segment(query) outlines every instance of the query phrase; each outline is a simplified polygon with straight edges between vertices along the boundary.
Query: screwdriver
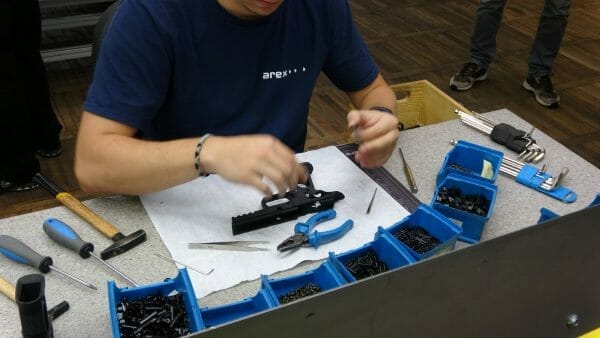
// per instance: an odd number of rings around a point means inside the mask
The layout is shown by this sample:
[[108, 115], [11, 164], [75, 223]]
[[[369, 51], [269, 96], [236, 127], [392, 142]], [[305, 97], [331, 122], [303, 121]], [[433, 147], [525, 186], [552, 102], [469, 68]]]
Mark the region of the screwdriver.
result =
[[94, 248], [92, 243], [83, 241], [73, 229], [63, 222], [57, 219], [49, 218], [44, 221], [43, 229], [49, 237], [59, 244], [76, 252], [83, 258], [88, 258], [91, 256], [98, 260], [111, 270], [126, 280], [134, 286], [138, 286], [138, 284], [110, 264], [103, 260], [93, 252]]
[[61, 274], [90, 288], [97, 290], [95, 286], [56, 267], [53, 264], [52, 258], [48, 256], [42, 256], [36, 252], [19, 240], [7, 235], [0, 235], [0, 253], [1, 253], [8, 258], [22, 264], [27, 264], [38, 269], [41, 273], [47, 273], [51, 270]]
[[412, 193], [416, 193], [418, 192], [418, 188], [411, 169], [405, 158], [402, 150], [401, 147], [398, 147], [399, 152], [402, 160], [403, 162], [403, 168]]

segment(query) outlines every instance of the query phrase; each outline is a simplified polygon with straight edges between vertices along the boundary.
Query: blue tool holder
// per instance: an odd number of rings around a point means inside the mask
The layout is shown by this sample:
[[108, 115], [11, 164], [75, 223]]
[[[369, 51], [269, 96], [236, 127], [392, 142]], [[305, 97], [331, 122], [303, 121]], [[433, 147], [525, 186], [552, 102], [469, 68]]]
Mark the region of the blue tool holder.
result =
[[528, 164], [524, 164], [523, 168], [521, 169], [516, 178], [516, 181], [531, 188], [567, 203], [573, 203], [577, 198], [577, 194], [569, 188], [562, 186], [557, 186], [550, 190], [543, 189], [542, 186], [543, 182], [552, 176], [548, 173], [542, 172], [535, 166]]
[[[439, 212], [427, 205], [421, 204], [414, 212], [398, 222], [386, 228], [379, 227], [376, 237], [383, 233], [387, 233], [397, 241], [401, 245], [418, 261], [432, 256], [445, 249], [453, 249], [457, 240], [458, 236], [462, 233], [462, 229], [456, 225]], [[435, 248], [423, 253], [418, 253], [395, 237], [393, 233], [405, 227], [419, 227], [425, 230], [432, 236], [438, 239], [441, 242]]]

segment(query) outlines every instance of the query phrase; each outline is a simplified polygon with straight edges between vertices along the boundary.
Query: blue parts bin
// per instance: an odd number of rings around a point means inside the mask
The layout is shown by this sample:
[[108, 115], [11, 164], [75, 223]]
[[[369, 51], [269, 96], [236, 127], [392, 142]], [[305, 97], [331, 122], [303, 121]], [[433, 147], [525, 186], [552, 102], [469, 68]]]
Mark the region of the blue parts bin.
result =
[[[460, 228], [439, 212], [427, 205], [421, 204], [414, 212], [398, 222], [389, 227], [385, 228], [379, 227], [376, 237], [383, 233], [387, 233], [396, 239], [411, 255], [417, 261], [430, 257], [445, 249], [452, 249], [462, 231]], [[426, 252], [420, 254], [394, 236], [396, 232], [405, 227], [419, 227], [425, 230], [432, 236], [438, 239], [440, 242], [437, 246]]]
[[228, 304], [212, 307], [205, 307], [200, 309], [201, 314], [204, 324], [207, 328], [219, 325], [254, 314], [267, 310], [276, 306], [276, 304], [269, 290], [263, 288], [259, 290], [255, 296], [246, 298], [242, 300]]
[[358, 279], [344, 266], [347, 262], [367, 253], [369, 251], [374, 252], [378, 259], [382, 262], [386, 264], [388, 270], [402, 267], [413, 263], [416, 261], [405, 248], [401, 245], [389, 233], [381, 233], [371, 242], [367, 243], [356, 249], [339, 254], [329, 253], [330, 260], [339, 273], [349, 282], [354, 282]]
[[263, 288], [267, 289], [274, 296], [274, 300], [277, 305], [281, 304], [280, 298], [300, 288], [310, 284], [314, 284], [319, 288], [321, 292], [336, 288], [342, 285], [346, 284], [346, 280], [338, 272], [331, 261], [327, 260], [317, 268], [300, 274], [278, 279], [268, 279], [266, 275], [261, 275]]
[[[436, 183], [439, 186], [443, 179], [450, 173], [457, 173], [471, 177], [475, 177], [489, 183], [494, 183], [498, 175], [502, 163], [503, 153], [498, 151], [465, 141], [459, 140], [451, 150], [446, 154], [445, 159], [437, 176]], [[484, 168], [484, 161], [491, 164], [492, 173], [490, 178], [483, 177], [481, 174]]]
[[[462, 140], [456, 141], [451, 139], [451, 143], [456, 146], [448, 152], [436, 179], [436, 188], [430, 205], [445, 216], [461, 223], [462, 232], [457, 239], [463, 242], [473, 244], [480, 241], [484, 226], [492, 214], [497, 192], [495, 181], [502, 167], [503, 153], [498, 151]], [[482, 195], [489, 203], [486, 215], [481, 212], [479, 214], [461, 210], [436, 202], [439, 193], [442, 187], [449, 189], [460, 189], [462, 195]], [[491, 174], [486, 177], [481, 176], [485, 164], [491, 167]]]
[[130, 287], [118, 288], [113, 280], [108, 282], [108, 298], [111, 324], [112, 326], [113, 337], [117, 338], [121, 336], [117, 311], [117, 305], [125, 299], [131, 300], [146, 297], [150, 295], [159, 294], [165, 297], [175, 293], [180, 293], [183, 297], [186, 313], [188, 317], [188, 323], [190, 332], [196, 332], [205, 328], [201, 317], [196, 298], [187, 270], [184, 268], [179, 270], [177, 275], [174, 279], [168, 278], [165, 281], [136, 287]]
[[[462, 232], [457, 239], [470, 244], [474, 244], [480, 240], [484, 225], [490, 219], [493, 209], [497, 193], [497, 187], [484, 181], [458, 174], [450, 173], [438, 186], [435, 191], [431, 206], [445, 216], [458, 221], [462, 223]], [[437, 202], [436, 199], [442, 186], [448, 189], [460, 189], [464, 195], [481, 195], [490, 203], [486, 214], [482, 216], [469, 212], [447, 206]]]
[[559, 215], [550, 210], [546, 208], [541, 208], [540, 211], [540, 217], [537, 222], [538, 223], [540, 223], [554, 218], [559, 217]]
[[[554, 218], [559, 217], [560, 217], [560, 215], [546, 208], [541, 208], [540, 211], [540, 216], [537, 222], [537, 223], [541, 223]], [[598, 193], [594, 199], [587, 208], [592, 207], [596, 205], [600, 205], [600, 193]]]

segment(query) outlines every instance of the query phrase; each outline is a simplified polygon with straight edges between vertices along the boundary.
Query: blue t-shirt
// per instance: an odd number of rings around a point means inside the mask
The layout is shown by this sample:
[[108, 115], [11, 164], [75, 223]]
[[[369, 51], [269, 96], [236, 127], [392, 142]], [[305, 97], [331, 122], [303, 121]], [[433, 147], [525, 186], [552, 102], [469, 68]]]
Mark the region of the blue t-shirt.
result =
[[375, 79], [379, 71], [369, 54], [353, 23], [347, 0], [286, 0], [271, 16], [255, 21], [241, 20], [229, 14], [214, 0], [123, 0], [104, 39], [84, 108], [91, 113], [132, 126], [146, 139], [165, 140], [198, 136], [203, 134], [230, 135], [265, 133], [277, 137], [297, 152], [303, 151], [306, 134], [309, 103], [314, 86], [321, 69], [340, 90], [349, 92], [363, 89]]

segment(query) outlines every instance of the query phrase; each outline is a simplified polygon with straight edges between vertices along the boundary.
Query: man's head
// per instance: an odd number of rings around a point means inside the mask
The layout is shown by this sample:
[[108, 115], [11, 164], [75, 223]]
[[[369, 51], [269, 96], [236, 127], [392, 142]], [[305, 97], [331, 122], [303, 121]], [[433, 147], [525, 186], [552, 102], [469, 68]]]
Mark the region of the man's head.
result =
[[272, 14], [282, 4], [284, 0], [218, 0], [219, 4], [228, 12], [232, 15], [242, 19], [247, 19], [251, 20], [263, 18]]

